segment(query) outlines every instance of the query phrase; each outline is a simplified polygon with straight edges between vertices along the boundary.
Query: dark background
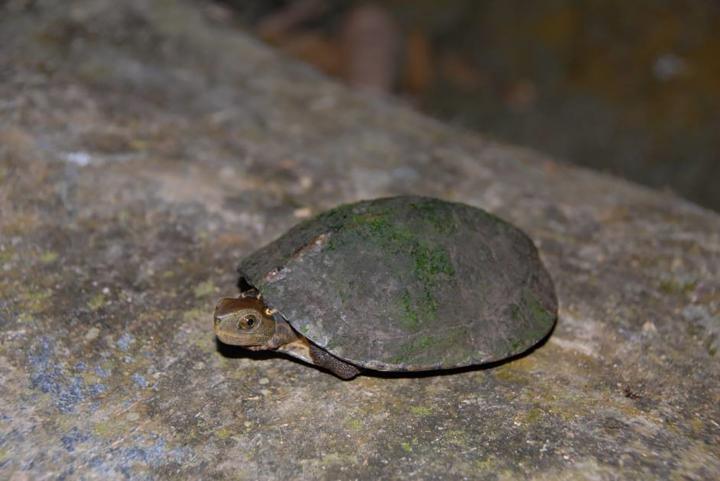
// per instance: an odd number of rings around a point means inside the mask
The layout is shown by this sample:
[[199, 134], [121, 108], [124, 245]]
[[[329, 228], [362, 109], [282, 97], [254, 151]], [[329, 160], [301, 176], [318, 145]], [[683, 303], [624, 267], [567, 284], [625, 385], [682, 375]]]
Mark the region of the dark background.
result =
[[481, 2], [474, 0], [393, 0], [382, 2], [315, 0], [271, 1], [226, 0], [211, 11], [251, 30], [271, 44], [356, 87], [397, 95], [426, 113], [504, 141], [530, 147], [574, 163], [619, 175], [656, 188], [669, 189], [708, 208], [720, 210], [720, 65], [720, 3], [711, 1], [604, 0], [579, 2], [567, 0]]

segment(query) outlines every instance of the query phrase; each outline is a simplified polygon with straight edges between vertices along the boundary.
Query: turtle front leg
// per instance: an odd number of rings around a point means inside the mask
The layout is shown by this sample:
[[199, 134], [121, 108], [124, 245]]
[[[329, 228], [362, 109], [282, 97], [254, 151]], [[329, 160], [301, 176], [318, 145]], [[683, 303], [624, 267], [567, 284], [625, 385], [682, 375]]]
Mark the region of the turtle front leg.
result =
[[348, 380], [357, 376], [361, 372], [358, 368], [337, 358], [325, 351], [315, 345], [306, 338], [298, 333], [285, 321], [279, 320], [276, 324], [275, 329], [275, 333], [266, 348], [278, 350], [309, 363], [326, 369], [338, 377], [344, 380]]
[[311, 343], [309, 342], [310, 356], [314, 364], [328, 370], [338, 377], [344, 380], [349, 380], [357, 376], [361, 372], [358, 368], [335, 357]]

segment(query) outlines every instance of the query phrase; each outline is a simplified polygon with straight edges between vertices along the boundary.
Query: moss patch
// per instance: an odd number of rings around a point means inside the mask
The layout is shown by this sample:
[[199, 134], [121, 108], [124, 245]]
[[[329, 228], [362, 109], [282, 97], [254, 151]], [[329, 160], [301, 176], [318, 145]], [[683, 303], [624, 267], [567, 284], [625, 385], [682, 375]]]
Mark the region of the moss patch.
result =
[[511, 362], [507, 363], [497, 367], [491, 371], [497, 380], [504, 382], [523, 385], [528, 383], [531, 378], [531, 372], [536, 362], [528, 357], [524, 357]]
[[437, 319], [438, 304], [434, 292], [456, 273], [446, 248], [432, 239], [439, 234], [446, 234], [450, 228], [442, 222], [440, 214], [435, 210], [417, 206], [426, 204], [413, 204], [418, 211], [407, 219], [401, 218], [405, 211], [395, 213], [389, 209], [378, 209], [367, 212], [355, 213], [345, 218], [345, 222], [331, 239], [329, 249], [335, 249], [340, 245], [369, 243], [377, 247], [390, 258], [401, 255], [409, 257], [411, 282], [416, 287], [404, 290], [399, 299], [400, 308], [405, 327], [411, 330], [418, 330], [425, 322]]
[[410, 361], [415, 358], [421, 353], [430, 348], [436, 341], [430, 336], [421, 336], [417, 338], [405, 343], [398, 349], [399, 353], [398, 355], [391, 359], [391, 361], [398, 364], [402, 364]]
[[670, 295], [686, 295], [690, 293], [694, 290], [697, 285], [697, 280], [692, 280], [665, 279], [660, 282], [659, 289], [664, 293]]
[[93, 427], [93, 431], [96, 435], [100, 437], [109, 439], [116, 438], [122, 433], [126, 431], [126, 428], [124, 427], [124, 423], [119, 422], [115, 419], [110, 419], [112, 420], [97, 422]]
[[199, 284], [194, 288], [193, 293], [196, 298], [202, 298], [214, 293], [216, 291], [216, 287], [212, 281], [208, 280]]
[[40, 257], [40, 261], [44, 264], [49, 264], [55, 262], [58, 258], [59, 257], [58, 253], [53, 251], [48, 250], [44, 252], [43, 252]]
[[3, 264], [10, 261], [14, 260], [16, 253], [15, 255], [15, 250], [9, 247], [5, 246], [0, 246], [0, 264]]
[[88, 302], [88, 308], [93, 311], [97, 311], [106, 305], [106, 299], [103, 293], [98, 293], [91, 298]]
[[53, 293], [51, 289], [47, 288], [48, 289], [31, 290], [24, 293], [22, 301], [25, 307], [30, 313], [38, 313], [43, 311], [50, 306], [48, 305]]
[[[404, 326], [411, 329], [416, 329], [419, 325], [419, 314], [412, 296], [409, 291], [405, 290], [401, 296], [402, 314], [402, 321]], [[425, 315], [433, 316], [436, 312], [436, 306], [430, 305], [430, 310]]]
[[426, 351], [437, 342], [430, 336], [422, 336], [409, 341], [399, 347], [398, 351], [399, 353], [391, 359], [391, 362], [399, 364], [403, 364], [411, 361], [417, 358], [418, 355]]
[[534, 292], [526, 288], [523, 293], [522, 300], [524, 309], [530, 321], [528, 328], [525, 332], [524, 339], [518, 340], [525, 343], [527, 339], [536, 340], [544, 336], [553, 324], [555, 320], [555, 314], [547, 310], [540, 301]]
[[447, 208], [447, 204], [436, 199], [425, 199], [410, 204], [411, 208], [419, 215], [431, 223], [437, 232], [445, 234], [450, 234], [456, 231], [458, 227], [457, 222], [453, 215]]
[[445, 438], [446, 443], [453, 445], [464, 448], [469, 446], [471, 442], [470, 437], [466, 431], [460, 430], [451, 430], [446, 433]]
[[432, 414], [432, 409], [428, 407], [422, 406], [411, 406], [410, 408], [410, 412], [415, 415], [424, 417]]
[[398, 354], [389, 360], [390, 362], [398, 364], [421, 363], [425, 360], [432, 360], [431, 364], [435, 364], [441, 359], [444, 365], [456, 365], [464, 361], [464, 349], [457, 349], [467, 339], [467, 333], [464, 328], [459, 327], [454, 329], [442, 331], [436, 336], [424, 335], [410, 339], [398, 348]]
[[555, 319], [555, 315], [544, 307], [534, 293], [530, 289], [525, 289], [523, 293], [519, 304], [514, 304], [510, 306], [510, 315], [513, 321], [519, 326], [525, 326], [524, 329], [516, 331], [517, 337], [508, 339], [506, 345], [509, 352], [515, 353], [523, 351], [530, 346], [534, 344], [541, 338], [547, 334]]
[[520, 413], [515, 417], [515, 421], [527, 424], [534, 424], [542, 420], [545, 416], [545, 412], [541, 409], [537, 407], [534, 407], [526, 411]]
[[347, 421], [347, 425], [348, 429], [355, 431], [359, 431], [363, 429], [363, 424], [362, 420], [355, 418], [354, 418]]

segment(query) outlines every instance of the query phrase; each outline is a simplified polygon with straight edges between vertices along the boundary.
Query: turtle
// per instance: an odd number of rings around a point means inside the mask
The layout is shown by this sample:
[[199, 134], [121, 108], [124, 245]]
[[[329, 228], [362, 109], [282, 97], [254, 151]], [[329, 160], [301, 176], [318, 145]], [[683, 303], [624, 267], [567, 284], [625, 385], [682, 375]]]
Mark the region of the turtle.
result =
[[256, 350], [277, 350], [324, 369], [343, 379], [351, 379], [364, 371], [437, 371], [498, 362], [525, 353], [549, 335], [556, 323], [558, 303], [553, 283], [532, 240], [523, 231], [493, 214], [466, 204], [419, 196], [394, 196], [341, 205], [298, 224], [273, 241], [242, 259], [238, 267], [240, 297], [220, 299], [214, 311], [214, 331], [220, 342]]

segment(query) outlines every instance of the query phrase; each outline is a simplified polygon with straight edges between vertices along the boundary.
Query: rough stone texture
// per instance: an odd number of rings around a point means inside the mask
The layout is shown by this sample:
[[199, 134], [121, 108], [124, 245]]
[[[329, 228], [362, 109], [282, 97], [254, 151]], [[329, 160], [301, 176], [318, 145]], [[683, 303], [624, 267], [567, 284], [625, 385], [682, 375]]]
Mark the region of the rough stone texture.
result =
[[[198, 4], [178, 2], [5, 2], [0, 17], [0, 395], [0, 479], [252, 479], [717, 479], [720, 472], [720, 218], [677, 198], [543, 159], [536, 154], [449, 129], [399, 106], [356, 96], [204, 15]], [[471, 203], [509, 219], [532, 235], [555, 281], [561, 306], [559, 322], [550, 340], [532, 354], [494, 368], [432, 377], [361, 377], [348, 383], [288, 359], [218, 349], [211, 333], [211, 312], [217, 296], [235, 294], [235, 261], [307, 215], [346, 201], [399, 193], [418, 193]]]

